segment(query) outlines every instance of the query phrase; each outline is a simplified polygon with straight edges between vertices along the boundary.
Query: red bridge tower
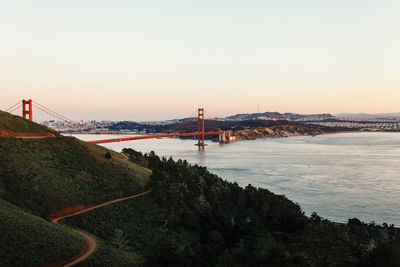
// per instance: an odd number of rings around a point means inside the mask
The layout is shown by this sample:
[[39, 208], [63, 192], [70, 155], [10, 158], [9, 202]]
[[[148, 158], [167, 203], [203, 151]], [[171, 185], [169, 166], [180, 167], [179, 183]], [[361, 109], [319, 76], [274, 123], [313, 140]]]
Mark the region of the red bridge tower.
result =
[[198, 148], [206, 146], [204, 139], [205, 133], [205, 129], [204, 112], [204, 108], [199, 108], [198, 111], [198, 132], [202, 134], [200, 135], [198, 135], [198, 142], [196, 145], [200, 147]]
[[[28, 120], [27, 115], [29, 115], [29, 120], [31, 121], [33, 120], [32, 109], [32, 100], [30, 99], [28, 100], [22, 100], [22, 117]], [[28, 109], [27, 107], [28, 105]]]

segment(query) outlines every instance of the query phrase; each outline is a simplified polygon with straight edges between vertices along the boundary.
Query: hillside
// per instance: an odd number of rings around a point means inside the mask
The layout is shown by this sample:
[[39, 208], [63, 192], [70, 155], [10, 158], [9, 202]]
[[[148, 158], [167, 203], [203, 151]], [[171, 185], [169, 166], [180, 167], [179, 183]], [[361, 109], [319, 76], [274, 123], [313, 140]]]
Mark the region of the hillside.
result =
[[56, 226], [45, 220], [25, 212], [21, 209], [5, 201], [0, 198], [0, 266], [41, 266], [45, 264], [56, 263], [68, 260], [78, 254], [84, 247], [84, 240], [69, 228], [61, 226]]
[[269, 112], [265, 112], [263, 113], [248, 113], [238, 114], [226, 117], [225, 119], [228, 120], [238, 121], [253, 120], [279, 120], [300, 121], [317, 121], [335, 118], [335, 117], [330, 114], [305, 114], [289, 113]]
[[[36, 139], [22, 139], [2, 137], [0, 141], [0, 197], [40, 216], [49, 217], [65, 212], [78, 209], [108, 200], [135, 193], [143, 189], [147, 184], [150, 171], [135, 164], [130, 163], [121, 155], [103, 147], [81, 141], [72, 137], [59, 137]], [[108, 152], [110, 158], [105, 157]]]
[[233, 134], [236, 138], [236, 140], [243, 140], [259, 138], [272, 137], [285, 137], [289, 136], [312, 135], [317, 135], [321, 134], [334, 133], [346, 131], [350, 131], [351, 129], [335, 127], [337, 128], [310, 124], [305, 124], [297, 122], [290, 121], [270, 120], [248, 120], [246, 121], [222, 121], [215, 123], [223, 130], [233, 130]]
[[[28, 138], [0, 137], [0, 266], [59, 266], [63, 263], [67, 263], [83, 254], [87, 251], [87, 244], [79, 234], [73, 232], [71, 228], [50, 223], [47, 219], [68, 214], [94, 205], [125, 196], [129, 196], [141, 191], [146, 187], [149, 181], [150, 170], [128, 161], [126, 157], [103, 147], [81, 141], [72, 137], [57, 137], [58, 133], [50, 131], [46, 128], [18, 117], [3, 113], [1, 117], [3, 132], [34, 133], [51, 136], [43, 138]], [[121, 265], [134, 264], [132, 253], [120, 253], [99, 241], [97, 251], [103, 255], [102, 264], [114, 262]]]
[[52, 129], [30, 121], [19, 116], [16, 116], [6, 112], [0, 111], [0, 136], [59, 136], [60, 134]]

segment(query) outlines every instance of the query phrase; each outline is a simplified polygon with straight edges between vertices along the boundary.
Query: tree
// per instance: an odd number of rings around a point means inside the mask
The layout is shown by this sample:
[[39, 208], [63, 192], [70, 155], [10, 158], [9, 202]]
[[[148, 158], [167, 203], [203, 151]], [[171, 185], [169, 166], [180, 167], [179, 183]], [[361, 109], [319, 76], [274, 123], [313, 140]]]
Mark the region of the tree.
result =
[[111, 239], [111, 243], [115, 245], [118, 249], [120, 249], [126, 246], [126, 245], [129, 241], [125, 236], [123, 231], [119, 229], [115, 229], [114, 231], [114, 235]]

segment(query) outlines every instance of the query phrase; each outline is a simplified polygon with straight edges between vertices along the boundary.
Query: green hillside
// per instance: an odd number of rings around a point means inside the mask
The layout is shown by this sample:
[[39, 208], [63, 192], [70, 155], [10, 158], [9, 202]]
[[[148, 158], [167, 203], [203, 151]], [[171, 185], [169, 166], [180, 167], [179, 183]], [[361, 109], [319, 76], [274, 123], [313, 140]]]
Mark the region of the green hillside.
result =
[[[84, 241], [82, 237], [70, 228], [65, 226], [52, 224], [47, 219], [67, 214], [89, 206], [122, 197], [132, 195], [146, 188], [148, 183], [151, 171], [127, 160], [127, 157], [100, 146], [84, 142], [72, 137], [56, 137], [58, 133], [45, 127], [13, 115], [0, 111], [0, 134], [7, 135], [30, 133], [36, 133], [53, 136], [44, 138], [23, 139], [12, 137], [0, 137], [0, 266], [59, 266], [64, 262], [69, 262], [71, 258], [82, 252]], [[134, 253], [122, 253], [99, 240], [97, 254], [91, 260], [101, 265], [116, 263], [121, 266], [129, 264], [135, 264]]]
[[55, 225], [41, 218], [29, 214], [0, 198], [0, 266], [40, 266], [46, 263], [57, 263], [68, 260], [82, 250], [84, 245], [84, 240], [80, 236], [76, 234], [69, 228], [63, 226]]
[[[73, 209], [83, 205], [87, 206], [133, 194], [144, 189], [149, 179], [150, 171], [126, 160], [122, 155], [109, 150], [103, 147], [81, 141], [72, 137], [56, 137], [37, 139], [2, 138], [0, 140], [0, 196], [18, 206], [30, 211], [36, 215], [46, 217], [61, 209]], [[105, 157], [108, 152], [110, 157]]]
[[16, 116], [6, 112], [0, 111], [0, 136], [5, 134], [3, 133], [6, 131], [9, 133], [39, 133], [52, 135], [59, 136], [59, 133], [54, 130], [39, 124], [30, 121], [19, 116]]

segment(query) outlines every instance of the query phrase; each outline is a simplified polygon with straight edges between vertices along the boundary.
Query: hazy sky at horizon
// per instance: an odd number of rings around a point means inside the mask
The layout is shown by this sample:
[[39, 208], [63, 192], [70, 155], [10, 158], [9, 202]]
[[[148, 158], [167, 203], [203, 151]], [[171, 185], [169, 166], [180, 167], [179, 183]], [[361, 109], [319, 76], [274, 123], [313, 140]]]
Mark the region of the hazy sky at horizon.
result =
[[366, 112], [400, 112], [400, 87], [400, 1], [339, 0], [333, 1], [308, 0], [260, 1], [252, 0], [244, 1], [226, 0], [180, 1], [174, 0], [120, 1], [80, 0], [60, 1], [54, 0], [42, 1], [0, 0], [0, 36], [1, 40], [0, 59], [0, 109], [5, 109], [23, 98], [31, 98], [73, 119], [147, 120], [186, 117], [199, 107], [204, 107], [210, 115], [224, 116], [236, 113], [256, 112], [258, 103], [261, 111], [312, 113]]

